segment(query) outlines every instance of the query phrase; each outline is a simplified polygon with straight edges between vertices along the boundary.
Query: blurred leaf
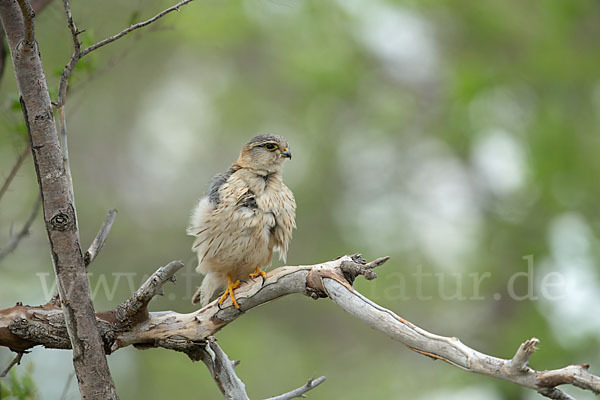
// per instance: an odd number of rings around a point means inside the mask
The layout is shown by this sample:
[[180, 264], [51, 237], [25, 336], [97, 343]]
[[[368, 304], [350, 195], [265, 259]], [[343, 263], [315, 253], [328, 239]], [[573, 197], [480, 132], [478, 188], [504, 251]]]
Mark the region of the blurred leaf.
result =
[[130, 15], [129, 21], [128, 24], [130, 26], [138, 22], [139, 14], [140, 16], [139, 10], [134, 10]]

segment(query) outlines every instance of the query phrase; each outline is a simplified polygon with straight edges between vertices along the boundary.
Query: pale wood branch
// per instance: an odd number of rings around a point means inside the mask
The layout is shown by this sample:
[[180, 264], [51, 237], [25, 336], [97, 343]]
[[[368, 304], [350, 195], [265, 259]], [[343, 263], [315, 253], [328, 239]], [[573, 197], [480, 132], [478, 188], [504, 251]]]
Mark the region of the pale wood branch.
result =
[[[537, 391], [547, 397], [558, 399], [569, 399], [567, 395], [556, 387], [560, 385], [569, 384], [600, 394], [600, 378], [588, 372], [589, 365], [571, 365], [560, 369], [545, 371], [531, 369], [527, 363], [538, 341], [534, 337], [520, 346], [512, 359], [503, 359], [483, 354], [461, 343], [459, 339], [432, 334], [371, 301], [353, 289], [351, 282], [359, 275], [372, 276], [372, 268], [386, 262], [386, 257], [367, 264], [359, 255], [342, 257], [335, 260], [313, 265], [281, 267], [268, 273], [265, 282], [249, 282], [236, 289], [237, 300], [241, 308], [235, 309], [228, 298], [220, 309], [216, 301], [192, 313], [182, 314], [170, 311], [148, 313], [147, 319], [131, 324], [123, 324], [119, 322], [114, 310], [97, 314], [98, 323], [107, 347], [113, 351], [131, 345], [138, 347], [162, 347], [184, 352], [193, 359], [201, 359], [199, 347], [226, 325], [255, 307], [288, 294], [299, 293], [315, 298], [328, 297], [343, 309], [375, 329], [406, 345], [411, 350], [434, 359], [439, 359], [467, 371], [486, 375], [511, 382]], [[14, 350], [25, 349], [38, 345], [57, 348], [69, 347], [65, 329], [61, 325], [61, 310], [47, 305], [43, 307], [16, 306], [6, 310], [0, 310], [0, 344]], [[168, 273], [157, 281], [166, 282]], [[158, 293], [154, 290], [145, 293]]]
[[89, 247], [84, 256], [84, 263], [87, 268], [95, 259], [102, 248], [110, 233], [110, 231], [117, 215], [117, 209], [110, 209], [108, 212], [102, 225], [96, 236]]
[[147, 306], [154, 296], [163, 294], [162, 286], [168, 281], [175, 282], [175, 273], [185, 266], [181, 261], [174, 261], [160, 268], [148, 278], [144, 284], [133, 294], [131, 298], [121, 304], [116, 308], [115, 313], [116, 318], [119, 322], [128, 326], [140, 321], [145, 321], [148, 317], [148, 313]]
[[249, 400], [248, 396], [246, 392], [244, 383], [238, 378], [234, 370], [236, 364], [232, 361], [229, 358], [217, 343], [213, 336], [207, 339], [201, 359], [207, 367], [212, 376], [224, 397], [229, 400]]
[[313, 375], [303, 386], [296, 389], [286, 393], [266, 399], [267, 400], [287, 400], [297, 398], [304, 398], [306, 393], [316, 387], [322, 383], [326, 380], [325, 375], [315, 379]]
[[[246, 392], [244, 383], [238, 377], [234, 369], [239, 362], [232, 361], [216, 342], [216, 338], [211, 336], [200, 342], [189, 341], [183, 338], [174, 338], [157, 340], [152, 347], [156, 346], [185, 353], [192, 361], [201, 361], [205, 364], [211, 375], [225, 399], [234, 400], [249, 400]], [[146, 348], [149, 346], [141, 346], [137, 345], [138, 348]]]

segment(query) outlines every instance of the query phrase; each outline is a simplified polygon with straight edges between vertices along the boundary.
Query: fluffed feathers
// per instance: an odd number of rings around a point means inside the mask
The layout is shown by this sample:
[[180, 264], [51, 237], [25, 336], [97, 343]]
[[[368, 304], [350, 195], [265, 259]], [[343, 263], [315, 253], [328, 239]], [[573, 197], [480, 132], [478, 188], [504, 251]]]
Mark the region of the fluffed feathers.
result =
[[192, 299], [194, 303], [200, 302], [205, 305], [221, 290], [227, 285], [229, 275], [232, 280], [246, 280], [249, 274], [257, 268], [263, 268], [270, 265], [274, 248], [284, 261], [295, 224], [295, 201], [292, 193], [282, 181], [282, 164], [284, 160], [291, 157], [286, 141], [282, 137], [271, 135], [258, 135], [244, 146], [238, 159], [227, 172], [217, 175], [211, 182], [208, 193], [193, 210], [187, 234], [197, 237], [191, 249], [198, 254], [199, 264], [196, 271], [205, 274], [203, 283]]

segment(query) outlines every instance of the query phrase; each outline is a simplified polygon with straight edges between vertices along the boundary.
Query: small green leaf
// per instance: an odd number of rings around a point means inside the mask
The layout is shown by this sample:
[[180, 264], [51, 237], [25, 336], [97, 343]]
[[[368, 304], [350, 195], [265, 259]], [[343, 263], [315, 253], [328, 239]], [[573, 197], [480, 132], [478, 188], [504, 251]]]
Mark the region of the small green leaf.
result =
[[85, 32], [80, 35], [79, 36], [79, 37], [81, 41], [81, 48], [84, 49], [94, 44], [95, 42], [93, 35], [93, 31], [91, 30], [86, 30]]
[[140, 11], [136, 10], [132, 12], [129, 19], [129, 25], [133, 25], [134, 24], [138, 21], [139, 16], [139, 12]]
[[20, 97], [18, 93], [13, 93], [10, 97], [10, 110], [13, 111], [21, 111]]

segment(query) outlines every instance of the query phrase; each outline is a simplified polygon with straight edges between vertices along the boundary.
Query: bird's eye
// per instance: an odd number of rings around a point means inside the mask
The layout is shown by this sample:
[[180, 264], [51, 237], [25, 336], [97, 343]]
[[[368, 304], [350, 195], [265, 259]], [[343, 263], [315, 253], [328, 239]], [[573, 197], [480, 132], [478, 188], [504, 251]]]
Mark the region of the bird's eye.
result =
[[268, 150], [271, 151], [277, 150], [276, 149], [279, 147], [275, 144], [271, 143], [267, 143], [267, 145], [266, 143], [264, 147]]

